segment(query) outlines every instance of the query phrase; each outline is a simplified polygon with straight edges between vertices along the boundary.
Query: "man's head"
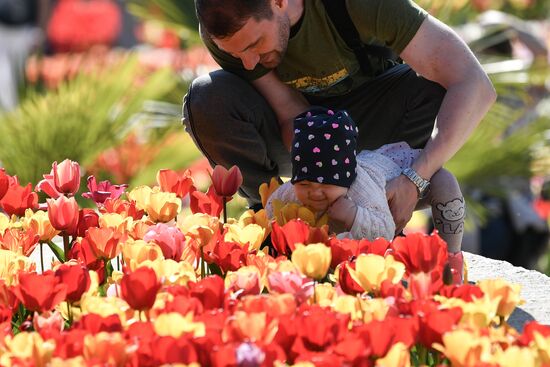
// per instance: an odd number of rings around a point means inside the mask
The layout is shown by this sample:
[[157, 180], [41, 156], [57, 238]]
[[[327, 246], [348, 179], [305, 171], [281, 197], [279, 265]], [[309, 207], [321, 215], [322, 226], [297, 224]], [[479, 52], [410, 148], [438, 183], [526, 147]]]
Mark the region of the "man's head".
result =
[[268, 68], [275, 68], [281, 61], [287, 48], [290, 29], [290, 21], [287, 13], [289, 0], [195, 0], [197, 15], [202, 28], [218, 47], [222, 50], [241, 60], [246, 69], [252, 70], [258, 63]]

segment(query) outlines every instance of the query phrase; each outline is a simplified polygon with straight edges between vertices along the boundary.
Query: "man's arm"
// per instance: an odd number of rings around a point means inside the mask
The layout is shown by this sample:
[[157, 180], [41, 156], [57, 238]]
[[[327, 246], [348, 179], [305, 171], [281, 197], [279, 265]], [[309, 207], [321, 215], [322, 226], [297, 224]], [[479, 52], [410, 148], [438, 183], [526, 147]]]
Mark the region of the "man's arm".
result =
[[[440, 108], [432, 136], [412, 167], [421, 177], [428, 179], [461, 148], [496, 99], [496, 93], [488, 77], [475, 57], [464, 42], [447, 26], [433, 17], [428, 16], [400, 56], [418, 73], [430, 80], [437, 82], [448, 90]], [[417, 195], [415, 186], [405, 177], [401, 175], [388, 183], [387, 194], [391, 209], [399, 232], [409, 220], [416, 203]]]
[[293, 121], [295, 117], [309, 108], [309, 104], [302, 94], [281, 82], [274, 71], [270, 72], [252, 82], [255, 88], [262, 94], [274, 111], [278, 119], [282, 140], [286, 148], [290, 151], [292, 141], [294, 133], [293, 130]]

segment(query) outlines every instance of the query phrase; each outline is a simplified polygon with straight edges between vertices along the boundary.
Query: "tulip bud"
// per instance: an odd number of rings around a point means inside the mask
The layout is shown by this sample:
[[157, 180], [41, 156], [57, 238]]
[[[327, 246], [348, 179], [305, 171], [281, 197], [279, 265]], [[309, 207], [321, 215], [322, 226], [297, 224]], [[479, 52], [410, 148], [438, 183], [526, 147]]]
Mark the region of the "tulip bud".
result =
[[148, 310], [153, 307], [157, 293], [161, 286], [161, 284], [158, 280], [155, 272], [153, 269], [146, 267], [141, 267], [130, 273], [124, 275], [121, 281], [121, 288], [122, 298], [135, 310]]
[[78, 190], [80, 186], [80, 167], [78, 163], [70, 160], [66, 159], [60, 163], [54, 162], [52, 167], [55, 189], [61, 193], [74, 195]]
[[79, 207], [74, 197], [68, 198], [63, 195], [56, 199], [47, 199], [48, 211], [48, 215], [50, 222], [55, 229], [62, 231], [64, 231], [69, 234], [73, 234], [76, 230], [79, 218]]
[[325, 276], [329, 268], [331, 261], [331, 249], [322, 243], [306, 245], [298, 244], [292, 255], [292, 261], [303, 274], [314, 279], [319, 280]]
[[228, 170], [224, 167], [218, 164], [214, 169], [211, 176], [215, 192], [218, 196], [227, 197], [232, 197], [237, 191], [242, 184], [243, 180], [242, 174], [240, 170], [237, 166], [233, 166]]

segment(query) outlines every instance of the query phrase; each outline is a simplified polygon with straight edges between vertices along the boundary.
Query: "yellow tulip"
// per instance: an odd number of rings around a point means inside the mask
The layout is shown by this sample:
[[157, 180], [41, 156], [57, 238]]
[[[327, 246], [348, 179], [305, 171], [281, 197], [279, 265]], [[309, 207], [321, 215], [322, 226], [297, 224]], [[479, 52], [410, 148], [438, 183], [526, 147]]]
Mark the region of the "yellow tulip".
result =
[[86, 363], [83, 357], [82, 356], [78, 356], [73, 358], [65, 359], [57, 357], [53, 358], [50, 363], [50, 367], [80, 367], [86, 365]]
[[351, 276], [366, 292], [378, 292], [383, 281], [390, 280], [393, 284], [397, 284], [402, 278], [405, 273], [405, 265], [395, 260], [391, 254], [385, 257], [373, 254], [362, 254], [357, 257], [355, 270], [348, 267]]
[[111, 228], [115, 229], [118, 233], [125, 233], [132, 230], [133, 226], [133, 217], [127, 217], [117, 213], [103, 213], [99, 218], [99, 227], [104, 228]]
[[401, 342], [397, 342], [390, 349], [385, 357], [377, 359], [375, 365], [377, 367], [407, 367], [411, 366], [410, 359], [410, 352], [406, 345]]
[[186, 216], [178, 216], [177, 226], [185, 236], [188, 236], [196, 240], [199, 246], [202, 247], [208, 244], [212, 237], [219, 229], [220, 224], [219, 219], [202, 213], [197, 213], [197, 214]]
[[332, 304], [336, 296], [336, 291], [334, 287], [329, 283], [320, 283], [322, 284], [317, 283], [315, 286], [315, 293], [310, 298], [310, 303], [315, 303], [323, 307], [330, 307]]
[[502, 279], [494, 279], [490, 280], [483, 280], [478, 282], [478, 285], [485, 295], [492, 299], [499, 297], [500, 299], [497, 311], [497, 315], [504, 317], [506, 319], [510, 316], [516, 307], [521, 302], [520, 295], [521, 286], [518, 284], [511, 284]]
[[41, 210], [34, 212], [30, 209], [25, 210], [25, 216], [22, 220], [22, 225], [25, 230], [30, 228], [39, 235], [41, 241], [49, 241], [53, 238], [59, 233], [51, 224], [47, 212]]
[[162, 282], [164, 284], [186, 285], [190, 281], [196, 282], [196, 276], [195, 271], [192, 265], [186, 262], [178, 262], [171, 259], [162, 259], [161, 258], [154, 260], [145, 260], [138, 264], [136, 261], [132, 261], [128, 264], [131, 271], [132, 271], [141, 266], [146, 266], [154, 270], [157, 276]]
[[261, 226], [265, 230], [264, 237], [264, 241], [271, 231], [270, 220], [267, 215], [266, 209], [262, 209], [256, 213], [251, 209], [244, 212], [238, 220], [238, 223], [242, 228], [251, 224], [256, 224]]
[[350, 295], [344, 295], [340, 296], [336, 296], [332, 302], [331, 308], [335, 311], [344, 314], [349, 314], [352, 320], [358, 320], [362, 319], [362, 313], [360, 301], [358, 298]]
[[185, 316], [175, 312], [165, 313], [160, 315], [154, 320], [153, 324], [155, 332], [160, 336], [171, 336], [175, 338], [178, 338], [185, 333], [191, 333], [197, 338], [205, 336], [205, 325], [200, 322], [194, 322], [192, 313], [189, 313]]
[[265, 233], [265, 229], [259, 225], [253, 224], [248, 225], [243, 228], [236, 224], [232, 224], [227, 226], [227, 232], [224, 237], [225, 241], [232, 242], [236, 242], [242, 245], [249, 244], [249, 250], [259, 250], [264, 238]]
[[150, 197], [153, 191], [153, 189], [148, 186], [143, 185], [135, 188], [128, 193], [128, 198], [131, 200], [136, 202], [136, 207], [141, 210], [145, 210], [149, 204]]
[[379, 298], [375, 298], [371, 299], [360, 299], [360, 305], [363, 317], [363, 322], [368, 323], [374, 320], [379, 321], [383, 321], [385, 318], [389, 310], [389, 305], [385, 299]]
[[259, 193], [261, 198], [262, 206], [265, 208], [268, 200], [274, 191], [280, 187], [280, 183], [276, 177], [272, 177], [269, 183], [270, 184], [264, 183], [262, 183], [259, 188]]
[[82, 297], [81, 302], [82, 315], [93, 313], [101, 316], [102, 317], [107, 317], [113, 315], [118, 315], [123, 325], [125, 325], [127, 320], [133, 318], [134, 312], [123, 299], [116, 297], [89, 296], [87, 295]]
[[443, 353], [450, 360], [453, 367], [468, 367], [490, 362], [492, 354], [490, 339], [482, 336], [472, 331], [457, 329], [459, 330], [450, 331], [442, 335], [443, 345], [434, 342], [433, 348]]
[[[11, 338], [7, 336], [5, 340], [4, 339], [6, 352], [5, 356], [9, 358], [12, 357], [23, 360], [27, 359], [32, 362], [31, 365], [40, 367], [48, 365], [52, 357], [52, 355], [55, 349], [55, 342], [52, 340], [43, 340], [39, 333], [35, 332], [21, 332]], [[3, 362], [2, 365], [6, 365]]]
[[329, 268], [331, 261], [331, 249], [322, 243], [319, 243], [306, 246], [298, 243], [292, 255], [292, 261], [300, 271], [303, 274], [314, 279], [319, 280], [325, 276]]
[[541, 333], [534, 331], [534, 342], [533, 346], [538, 352], [539, 358], [543, 365], [550, 365], [550, 336], [544, 337]]
[[537, 360], [537, 356], [536, 352], [529, 348], [522, 348], [514, 345], [509, 347], [503, 351], [499, 348], [493, 357], [491, 362], [495, 363], [501, 367], [515, 367], [519, 366], [524, 367], [534, 367], [540, 365]]
[[4, 233], [6, 229], [10, 228], [11, 226], [11, 224], [10, 217], [3, 213], [0, 213], [0, 233]]
[[36, 265], [31, 259], [25, 256], [21, 255], [9, 250], [0, 249], [0, 279], [4, 280], [8, 286], [14, 285], [18, 283], [18, 273], [21, 271], [26, 272], [30, 272], [35, 271]]
[[148, 243], [142, 240], [136, 240], [128, 239], [122, 246], [122, 254], [124, 262], [128, 264], [133, 261], [138, 265], [147, 260], [153, 261], [157, 259], [164, 259], [161, 247], [154, 243]]
[[150, 219], [154, 222], [160, 222], [165, 223], [170, 221], [176, 217], [181, 209], [181, 199], [177, 197], [177, 195], [173, 193], [163, 192], [152, 192], [149, 199], [149, 202], [146, 207], [146, 211]]
[[326, 214], [322, 215], [320, 218], [316, 218], [315, 214], [309, 209], [296, 203], [284, 203], [279, 200], [273, 200], [272, 204], [273, 208], [273, 214], [278, 224], [282, 226], [292, 219], [300, 219], [307, 223], [311, 226], [316, 227], [321, 227], [328, 223], [328, 215]]
[[94, 335], [88, 333], [84, 338], [84, 342], [83, 355], [86, 360], [91, 360], [100, 361], [102, 365], [117, 366], [125, 366], [127, 359], [131, 352], [123, 336], [119, 333], [100, 332]]
[[492, 298], [485, 294], [482, 298], [475, 299], [471, 302], [466, 302], [461, 299], [455, 298], [446, 299], [446, 298], [439, 296], [434, 296], [435, 300], [440, 302], [443, 308], [461, 307], [463, 314], [459, 324], [476, 329], [488, 327], [495, 319], [500, 301], [500, 297]]

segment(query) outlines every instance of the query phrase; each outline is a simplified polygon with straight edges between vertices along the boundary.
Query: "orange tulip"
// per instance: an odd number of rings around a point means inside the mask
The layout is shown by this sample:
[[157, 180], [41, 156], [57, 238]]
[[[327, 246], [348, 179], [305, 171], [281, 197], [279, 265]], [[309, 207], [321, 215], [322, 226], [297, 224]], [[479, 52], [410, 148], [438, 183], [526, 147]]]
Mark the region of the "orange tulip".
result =
[[54, 181], [55, 189], [61, 193], [74, 195], [79, 189], [80, 185], [80, 167], [78, 163], [70, 160], [66, 159], [60, 163], [54, 162], [52, 168], [52, 172]]
[[162, 191], [167, 192], [171, 192], [175, 194], [180, 198], [184, 197], [188, 194], [190, 190], [193, 185], [193, 178], [192, 178], [189, 170], [187, 170], [180, 176], [175, 171], [167, 169], [160, 169], [157, 174], [157, 181]]
[[32, 187], [30, 183], [25, 186], [20, 186], [16, 177], [10, 178], [10, 186], [0, 202], [0, 205], [5, 212], [9, 215], [23, 216], [26, 209], [36, 209], [38, 206], [38, 197], [36, 193], [32, 191]]
[[33, 251], [38, 243], [39, 239], [39, 235], [31, 228], [27, 230], [22, 230], [15, 228], [10, 228], [0, 235], [0, 247], [17, 253], [29, 257]]
[[105, 259], [109, 260], [114, 258], [119, 254], [120, 250], [119, 242], [120, 240], [118, 232], [112, 228], [104, 228], [90, 227], [86, 233], [86, 235], [82, 241], [82, 246], [88, 246], [96, 258], [105, 260]]
[[215, 191], [217, 195], [224, 197], [232, 197], [237, 191], [242, 184], [243, 180], [242, 174], [240, 170], [237, 166], [233, 166], [228, 170], [224, 167], [218, 164], [214, 169], [211, 175], [212, 180]]
[[48, 217], [53, 227], [58, 230], [63, 231], [69, 234], [73, 234], [76, 230], [79, 218], [79, 207], [74, 197], [68, 198], [63, 195], [56, 199], [47, 199], [48, 211]]

